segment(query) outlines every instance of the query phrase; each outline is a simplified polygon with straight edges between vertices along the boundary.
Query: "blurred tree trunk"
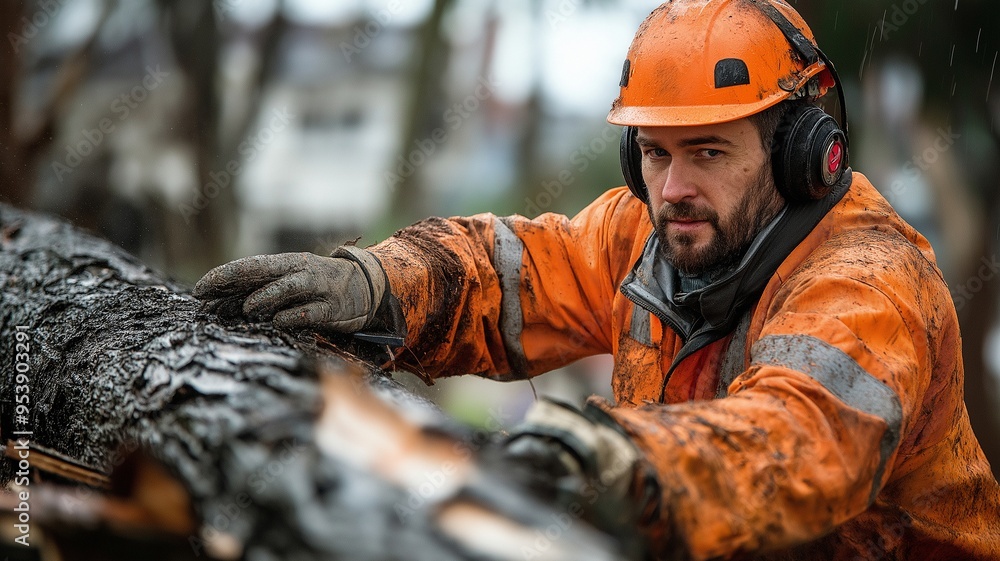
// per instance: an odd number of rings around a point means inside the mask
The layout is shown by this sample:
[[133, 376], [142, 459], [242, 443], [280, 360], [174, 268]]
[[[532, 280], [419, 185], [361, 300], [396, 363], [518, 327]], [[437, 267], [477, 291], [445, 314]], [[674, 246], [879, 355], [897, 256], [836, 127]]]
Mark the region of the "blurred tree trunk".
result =
[[[963, 351], [966, 381], [965, 397], [974, 431], [990, 462], [995, 476], [1000, 480], [1000, 423], [996, 414], [998, 407], [998, 389], [987, 359], [989, 336], [996, 322], [1000, 291], [1000, 279], [994, 278], [989, 281], [982, 279], [983, 290], [959, 313], [963, 336]], [[997, 233], [1000, 228], [1000, 184], [997, 189], [991, 189], [986, 208], [993, 209], [984, 223], [980, 246], [975, 255], [984, 257], [988, 261], [1000, 253], [1000, 242], [997, 238]], [[967, 275], [961, 278], [978, 278], [981, 261], [977, 260], [964, 269]]]
[[[513, 190], [515, 207], [512, 211], [521, 214], [527, 214], [525, 200], [534, 200], [541, 190], [542, 175], [544, 172], [539, 153], [542, 130], [545, 119], [542, 96], [542, 85], [544, 60], [541, 56], [533, 57], [531, 72], [531, 88], [529, 97], [523, 108], [520, 136], [518, 144], [517, 173]], [[541, 26], [547, 25], [543, 2], [533, 2], [530, 7], [532, 26], [531, 39], [533, 52], [541, 53], [543, 46]], [[552, 210], [546, 207], [542, 212]]]
[[22, 16], [25, 12], [25, 2], [21, 0], [7, 0], [0, 3], [0, 30], [5, 44], [0, 47], [0, 200], [19, 206], [26, 206], [30, 198], [30, 189], [32, 184], [29, 171], [25, 161], [21, 143], [14, 128], [15, 107], [18, 91], [20, 63], [14, 45], [8, 38], [21, 35]]
[[[19, 69], [20, 65], [13, 46], [9, 40], [0, 48], [0, 199], [18, 206], [26, 206], [31, 182], [24, 179], [25, 167], [14, 127], [14, 106], [17, 99]], [[10, 0], [6, 2], [0, 2], [0, 27], [4, 38], [20, 34], [21, 16], [24, 12], [24, 1]]]
[[14, 37], [31, 40], [23, 26], [28, 13], [29, 3], [17, 0], [0, 3], [0, 27], [9, 46], [0, 47], [0, 75], [4, 79], [0, 86], [0, 199], [21, 206], [29, 206], [32, 200], [37, 173], [35, 166], [38, 159], [50, 146], [57, 133], [60, 121], [76, 98], [77, 92], [86, 79], [101, 31], [117, 5], [117, 0], [103, 0], [99, 17], [87, 38], [60, 67], [46, 91], [47, 98], [38, 113], [27, 118], [20, 114], [18, 104], [22, 50], [27, 47]]
[[[912, 30], [921, 42], [931, 30], [943, 37], [938, 43], [942, 47], [950, 43], [951, 49], [941, 48], [936, 60], [926, 60], [927, 48], [918, 43], [917, 50], [926, 56], [920, 58], [928, 83], [929, 101], [939, 107], [949, 108], [957, 131], [971, 138], [981, 123], [996, 123], [986, 91], [990, 91], [993, 104], [998, 98], [998, 79], [993, 63], [1000, 38], [1000, 2], [985, 2], [953, 4], [949, 2], [942, 5], [927, 5], [940, 11], [935, 14], [931, 9], [917, 14], [929, 18], [923, 28]], [[990, 462], [995, 476], [1000, 480], [1000, 394], [986, 359], [990, 333], [996, 324], [1000, 294], [1000, 278], [983, 279], [983, 290], [960, 313], [966, 381], [966, 401], [974, 431]], [[983, 258], [989, 261], [1000, 252], [998, 233], [1000, 226], [1000, 164], [995, 158], [984, 166], [974, 166], [975, 140], [966, 140], [960, 155], [968, 169], [982, 168], [974, 177], [978, 208], [988, 209], [979, 237], [980, 243], [957, 282], [964, 282], [978, 277]], [[994, 124], [978, 142], [993, 144], [987, 148], [994, 155], [1000, 148], [1000, 131]]]
[[[223, 93], [220, 89], [220, 64], [224, 46], [216, 5], [211, 2], [180, 2], [160, 0], [160, 8], [166, 17], [168, 34], [178, 63], [188, 80], [189, 88], [186, 115], [182, 118], [180, 135], [191, 143], [195, 152], [197, 182], [194, 193], [206, 197], [208, 203], [196, 213], [190, 223], [171, 209], [165, 209], [168, 213], [163, 222], [168, 225], [170, 244], [168, 264], [189, 263], [197, 274], [228, 259], [228, 249], [237, 230], [240, 208], [235, 191], [239, 178], [231, 176], [227, 185], [220, 185], [216, 196], [210, 196], [209, 183], [219, 184], [212, 174], [228, 176], [229, 164], [246, 164], [237, 149], [259, 116], [265, 91], [274, 74], [278, 47], [287, 27], [282, 8], [284, 2], [278, 2], [274, 17], [264, 29], [259, 40], [259, 64], [244, 98], [248, 100], [244, 113], [237, 116], [230, 135], [224, 135]], [[199, 247], [199, 252], [191, 253], [190, 247]]]
[[[165, 29], [178, 65], [186, 78], [186, 108], [178, 123], [179, 136], [192, 144], [195, 161], [196, 193], [205, 196], [206, 185], [211, 181], [210, 174], [215, 171], [218, 158], [220, 105], [217, 85], [221, 42], [213, 2], [200, 2], [159, 0], [160, 8], [165, 20]], [[174, 216], [167, 219], [169, 226], [166, 260], [168, 268], [174, 268], [179, 263], [190, 260], [195, 268], [206, 269], [222, 260], [227, 234], [234, 230], [236, 209], [232, 186], [224, 188], [193, 216], [193, 220], [186, 219], [183, 224]], [[200, 251], [190, 252], [191, 247], [197, 247]]]
[[[431, 13], [420, 29], [418, 47], [415, 57], [415, 69], [411, 76], [409, 92], [410, 96], [398, 152], [401, 159], [406, 160], [418, 141], [429, 137], [434, 129], [440, 126], [445, 108], [442, 84], [447, 67], [448, 51], [441, 32], [444, 16], [455, 0], [435, 0]], [[415, 166], [411, 174], [400, 174], [401, 182], [393, 184], [390, 191], [389, 209], [386, 220], [388, 227], [379, 228], [390, 232], [425, 217], [427, 210], [422, 182], [423, 166]], [[394, 159], [387, 167], [395, 173], [398, 161]]]

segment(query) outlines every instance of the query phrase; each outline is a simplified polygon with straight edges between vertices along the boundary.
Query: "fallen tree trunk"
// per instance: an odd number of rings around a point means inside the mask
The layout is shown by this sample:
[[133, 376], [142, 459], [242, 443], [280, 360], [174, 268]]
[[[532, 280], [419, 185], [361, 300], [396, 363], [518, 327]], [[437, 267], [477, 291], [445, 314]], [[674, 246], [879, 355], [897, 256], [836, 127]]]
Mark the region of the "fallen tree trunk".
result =
[[[221, 324], [219, 318], [202, 312], [185, 288], [161, 278], [134, 257], [61, 221], [0, 205], [0, 435], [9, 444], [0, 479], [19, 482], [18, 438], [29, 441], [36, 461], [47, 459], [67, 470], [53, 472], [74, 481], [73, 470], [109, 473], [124, 458], [121, 449], [142, 447], [180, 479], [197, 521], [186, 538], [194, 555], [235, 551], [248, 559], [450, 560], [472, 558], [618, 559], [617, 546], [565, 515], [538, 505], [522, 490], [479, 469], [476, 460], [484, 441], [392, 384], [372, 367], [311, 334], [296, 339], [262, 324]], [[569, 520], [558, 525], [558, 540], [549, 535], [555, 521]], [[350, 340], [338, 341], [340, 348], [350, 347]]]

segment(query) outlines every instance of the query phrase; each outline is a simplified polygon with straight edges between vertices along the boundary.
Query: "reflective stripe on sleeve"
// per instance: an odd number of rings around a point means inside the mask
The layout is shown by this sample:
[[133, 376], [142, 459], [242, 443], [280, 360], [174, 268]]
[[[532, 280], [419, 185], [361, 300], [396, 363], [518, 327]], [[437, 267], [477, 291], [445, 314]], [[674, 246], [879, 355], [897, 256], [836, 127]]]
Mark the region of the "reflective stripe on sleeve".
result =
[[725, 398], [728, 394], [728, 388], [739, 375], [744, 371], [745, 351], [748, 333], [753, 314], [753, 308], [749, 308], [744, 314], [736, 328], [724, 355], [720, 367], [719, 384], [717, 390], [716, 398]]
[[630, 337], [641, 344], [649, 347], [653, 346], [651, 330], [651, 313], [638, 305], [633, 304], [633, 310], [630, 329]]
[[902, 409], [899, 398], [893, 390], [873, 376], [842, 350], [814, 337], [803, 335], [776, 335], [766, 337], [755, 343], [752, 349], [752, 361], [754, 365], [776, 366], [800, 372], [814, 379], [839, 399], [852, 408], [883, 419], [888, 427], [882, 438], [880, 449], [880, 461], [876, 471], [868, 504], [873, 502], [878, 492], [888, 458], [899, 444]]
[[499, 326], [507, 353], [508, 362], [511, 372], [511, 379], [528, 379], [527, 363], [521, 339], [523, 328], [523, 316], [520, 297], [520, 282], [524, 248], [523, 243], [503, 220], [499, 218], [494, 221], [495, 244], [494, 249], [494, 266], [499, 279], [502, 295]]

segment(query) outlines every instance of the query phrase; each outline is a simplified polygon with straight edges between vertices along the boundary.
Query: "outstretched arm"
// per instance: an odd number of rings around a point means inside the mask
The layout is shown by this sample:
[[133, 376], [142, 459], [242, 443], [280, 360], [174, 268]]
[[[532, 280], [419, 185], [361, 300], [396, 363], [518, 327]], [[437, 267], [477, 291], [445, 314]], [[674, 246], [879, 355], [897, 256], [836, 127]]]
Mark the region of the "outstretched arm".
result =
[[396, 330], [395, 335], [405, 336], [405, 348], [396, 349], [397, 362], [430, 380], [439, 376], [474, 374], [500, 379], [521, 379], [561, 366], [583, 357], [611, 351], [611, 304], [618, 285], [630, 263], [612, 262], [608, 245], [632, 238], [642, 207], [621, 188], [607, 192], [573, 219], [550, 213], [533, 220], [518, 216], [500, 218], [490, 214], [448, 219], [432, 218], [399, 231], [392, 238], [369, 249], [341, 247], [330, 258], [304, 253], [248, 257], [213, 269], [197, 284], [194, 294], [220, 313], [273, 322], [280, 328], [343, 332]]
[[572, 219], [549, 213], [532, 220], [520, 216], [498, 217], [487, 213], [466, 218], [430, 219], [405, 229], [371, 249], [386, 270], [390, 286], [406, 319], [408, 352], [399, 357], [413, 368], [434, 377], [472, 373], [497, 379], [519, 379], [544, 372], [586, 356], [611, 351], [611, 304], [619, 283], [630, 263], [612, 263], [609, 248], [610, 232], [635, 230], [639, 206], [622, 204], [631, 199], [623, 189], [611, 190]]

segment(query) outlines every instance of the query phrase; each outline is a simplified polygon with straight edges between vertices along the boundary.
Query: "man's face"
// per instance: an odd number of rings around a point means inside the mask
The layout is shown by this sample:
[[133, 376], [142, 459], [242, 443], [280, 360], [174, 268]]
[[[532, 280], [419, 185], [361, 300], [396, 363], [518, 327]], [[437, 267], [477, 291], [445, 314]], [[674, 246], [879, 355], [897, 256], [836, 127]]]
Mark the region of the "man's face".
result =
[[775, 188], [770, 169], [770, 155], [763, 147], [756, 127], [747, 118], [730, 123], [689, 127], [639, 127], [638, 141], [642, 154], [642, 173], [649, 192], [649, 212], [661, 244], [662, 255], [675, 267], [686, 274], [700, 274], [718, 265], [739, 259], [759, 232], [782, 208], [784, 201]]

